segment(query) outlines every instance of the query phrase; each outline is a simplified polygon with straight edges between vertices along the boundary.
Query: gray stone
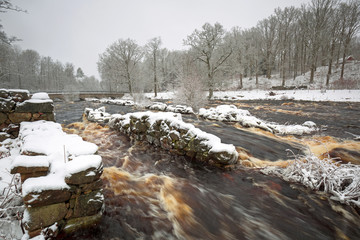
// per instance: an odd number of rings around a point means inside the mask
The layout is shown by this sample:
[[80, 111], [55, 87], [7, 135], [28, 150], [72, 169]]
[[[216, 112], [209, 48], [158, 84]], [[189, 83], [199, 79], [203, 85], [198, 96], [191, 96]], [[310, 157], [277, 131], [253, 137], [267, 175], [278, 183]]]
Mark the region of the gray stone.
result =
[[54, 111], [54, 107], [53, 102], [46, 102], [38, 103], [27, 101], [26, 101], [22, 103], [18, 103], [16, 107], [15, 112], [22, 113], [51, 113]]

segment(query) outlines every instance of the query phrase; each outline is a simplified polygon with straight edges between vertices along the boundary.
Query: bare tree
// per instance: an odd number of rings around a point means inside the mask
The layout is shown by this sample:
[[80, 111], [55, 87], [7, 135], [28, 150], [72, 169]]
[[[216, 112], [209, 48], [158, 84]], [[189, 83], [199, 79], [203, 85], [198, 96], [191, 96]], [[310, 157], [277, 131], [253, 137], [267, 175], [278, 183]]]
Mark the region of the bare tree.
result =
[[121, 39], [109, 46], [104, 53], [100, 55], [98, 63], [98, 69], [103, 79], [108, 80], [112, 86], [113, 81], [117, 84], [123, 82], [128, 86], [128, 90], [131, 95], [133, 95], [133, 87], [136, 81], [135, 77], [137, 73], [137, 67], [139, 63], [143, 56], [143, 51], [141, 47], [133, 40], [129, 39], [123, 40]]
[[358, 0], [350, 0], [349, 2], [343, 3], [340, 4], [341, 24], [341, 37], [343, 45], [343, 59], [341, 69], [341, 74], [340, 79], [343, 80], [344, 74], [344, 70], [346, 59], [346, 55], [351, 41], [356, 33], [359, 31], [360, 27], [360, 1]]
[[208, 23], [204, 23], [201, 30], [196, 30], [184, 40], [184, 44], [192, 47], [196, 54], [196, 59], [197, 59], [205, 64], [207, 68], [207, 83], [209, 90], [209, 99], [212, 98], [215, 84], [214, 79], [215, 74], [219, 71], [220, 68], [229, 57], [232, 53], [232, 49], [230, 46], [224, 47], [224, 39], [225, 31], [222, 25], [218, 23], [212, 25]]
[[155, 38], [151, 39], [146, 46], [147, 53], [151, 56], [151, 62], [154, 80], [153, 82], [154, 84], [154, 93], [155, 97], [157, 97], [158, 85], [157, 68], [157, 64], [160, 52], [160, 47], [162, 43], [160, 36]]
[[309, 42], [310, 58], [310, 84], [314, 83], [314, 74], [316, 70], [319, 50], [321, 46], [322, 42], [322, 35], [323, 37], [326, 30], [327, 24], [329, 20], [332, 16], [331, 14], [332, 10], [337, 4], [337, 0], [312, 0], [308, 7], [303, 6], [302, 11], [303, 11], [302, 18], [303, 26], [305, 26], [305, 30], [307, 35], [307, 41]]
[[276, 31], [278, 23], [278, 22], [275, 16], [270, 16], [270, 17], [259, 22], [257, 26], [261, 33], [263, 46], [261, 48], [265, 57], [266, 65], [266, 75], [269, 80], [271, 77], [272, 70], [274, 66], [274, 64], [277, 48], [277, 38]]

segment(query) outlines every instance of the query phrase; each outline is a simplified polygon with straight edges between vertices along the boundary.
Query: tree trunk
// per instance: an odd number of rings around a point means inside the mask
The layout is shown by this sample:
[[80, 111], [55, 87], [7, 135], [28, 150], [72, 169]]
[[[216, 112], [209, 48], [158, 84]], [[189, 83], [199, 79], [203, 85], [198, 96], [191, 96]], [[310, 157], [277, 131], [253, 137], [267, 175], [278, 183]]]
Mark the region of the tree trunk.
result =
[[332, 66], [333, 58], [335, 47], [335, 42], [332, 42], [331, 47], [329, 60], [328, 65], [328, 71], [326, 79], [326, 86], [329, 87], [329, 83], [332, 72]]
[[243, 75], [244, 74], [240, 73], [239, 78], [239, 89], [242, 89], [243, 87]]
[[153, 68], [154, 72], [154, 94], [156, 98], [157, 96], [157, 80], [156, 65], [156, 52], [155, 50], [153, 56], [154, 66], [154, 70]]

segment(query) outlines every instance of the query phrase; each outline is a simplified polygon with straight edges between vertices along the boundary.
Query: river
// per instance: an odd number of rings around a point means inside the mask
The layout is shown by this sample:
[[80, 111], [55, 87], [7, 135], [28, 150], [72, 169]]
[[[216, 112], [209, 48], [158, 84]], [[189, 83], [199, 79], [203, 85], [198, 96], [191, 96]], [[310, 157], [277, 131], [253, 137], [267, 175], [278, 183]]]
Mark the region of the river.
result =
[[[326, 195], [313, 192], [300, 185], [286, 182], [278, 178], [264, 175], [258, 170], [239, 166], [231, 170], [218, 169], [189, 160], [184, 157], [176, 156], [146, 143], [133, 142], [126, 136], [98, 124], [83, 122], [80, 117], [85, 107], [99, 107], [103, 105], [85, 102], [66, 103], [56, 101], [55, 108], [57, 122], [68, 125], [66, 131], [79, 134], [86, 140], [97, 144], [105, 166], [103, 175], [105, 202], [106, 207], [102, 221], [92, 229], [81, 231], [65, 239], [356, 239], [360, 239], [359, 216], [359, 209], [332, 201]], [[183, 119], [218, 136], [225, 142], [241, 145], [258, 158], [269, 161], [289, 158], [285, 150], [289, 148], [302, 153], [303, 147], [300, 143], [271, 138], [236, 128], [232, 124], [215, 123], [188, 116]], [[270, 109], [281, 109], [281, 107], [261, 105], [257, 101], [252, 107], [247, 103], [238, 103], [245, 107], [254, 109], [253, 114], [264, 115], [268, 110], [268, 116], [277, 117]], [[125, 113], [137, 110], [127, 106], [105, 105], [109, 113]], [[353, 117], [354, 123], [348, 122], [349, 126], [356, 126], [358, 119]], [[261, 111], [259, 106], [268, 107]], [[333, 131], [333, 137], [340, 137]], [[298, 116], [305, 116], [294, 114], [293, 120]], [[287, 122], [292, 121], [288, 115]]]

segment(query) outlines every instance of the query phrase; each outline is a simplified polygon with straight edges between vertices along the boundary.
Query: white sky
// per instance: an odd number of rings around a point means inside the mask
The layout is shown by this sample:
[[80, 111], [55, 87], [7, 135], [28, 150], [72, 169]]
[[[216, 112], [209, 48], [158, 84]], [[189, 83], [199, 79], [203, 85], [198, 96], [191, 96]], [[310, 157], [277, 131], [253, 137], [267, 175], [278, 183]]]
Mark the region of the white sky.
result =
[[228, 30], [235, 26], [243, 28], [249, 28], [255, 26], [257, 22], [271, 15], [276, 7], [298, 6], [311, 0], [13, 0], [12, 3], [28, 11], [28, 13], [9, 12], [0, 14], [1, 21], [7, 34], [22, 39], [18, 44], [23, 49], [33, 49], [43, 56], [49, 56], [64, 63], [69, 62], [74, 64], [75, 68], [81, 67], [86, 75], [94, 75], [98, 78], [97, 63], [99, 54], [104, 52], [107, 47], [120, 38], [124, 39], [129, 38], [136, 40], [138, 44], [143, 45], [151, 38], [161, 36], [164, 47], [172, 50], [183, 49], [183, 40], [195, 30], [200, 28], [206, 22], [213, 24], [217, 21]]

